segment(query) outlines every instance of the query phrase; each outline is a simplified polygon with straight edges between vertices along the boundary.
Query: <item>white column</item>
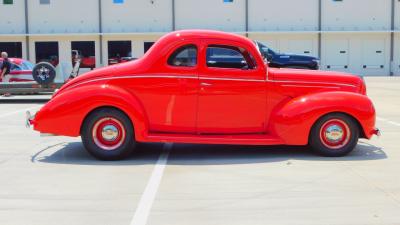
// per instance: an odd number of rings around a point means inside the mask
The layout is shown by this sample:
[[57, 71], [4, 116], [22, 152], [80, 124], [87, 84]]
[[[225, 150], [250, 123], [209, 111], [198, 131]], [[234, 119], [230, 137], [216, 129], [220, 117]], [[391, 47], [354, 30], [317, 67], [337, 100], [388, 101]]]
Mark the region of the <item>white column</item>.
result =
[[133, 53], [132, 57], [139, 58], [143, 56], [144, 52], [144, 44], [143, 40], [132, 40], [132, 53]]

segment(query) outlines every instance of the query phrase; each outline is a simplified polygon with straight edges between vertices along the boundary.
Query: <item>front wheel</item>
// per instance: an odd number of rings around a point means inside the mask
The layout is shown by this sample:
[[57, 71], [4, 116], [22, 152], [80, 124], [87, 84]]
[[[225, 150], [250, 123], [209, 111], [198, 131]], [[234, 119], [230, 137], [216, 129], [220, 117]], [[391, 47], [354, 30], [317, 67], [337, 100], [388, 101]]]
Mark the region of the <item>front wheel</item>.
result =
[[353, 150], [357, 144], [359, 137], [360, 130], [358, 125], [354, 119], [344, 114], [334, 113], [325, 116], [318, 120], [313, 127], [310, 134], [309, 144], [315, 152], [321, 155], [331, 157], [336, 157], [345, 156]]
[[110, 108], [105, 108], [94, 111], [86, 118], [81, 130], [81, 136], [83, 144], [89, 153], [95, 157], [102, 160], [118, 160], [127, 157], [133, 150], [135, 146], [135, 143], [133, 126], [129, 118], [122, 112], [118, 110]]

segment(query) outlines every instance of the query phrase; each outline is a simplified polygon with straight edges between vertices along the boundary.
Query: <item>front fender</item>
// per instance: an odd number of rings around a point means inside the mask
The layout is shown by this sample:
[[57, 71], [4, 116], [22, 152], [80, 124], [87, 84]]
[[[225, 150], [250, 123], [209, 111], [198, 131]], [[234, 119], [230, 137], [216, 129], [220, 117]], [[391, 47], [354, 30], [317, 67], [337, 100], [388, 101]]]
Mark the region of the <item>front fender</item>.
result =
[[273, 112], [271, 121], [272, 121], [270, 129], [288, 145], [306, 145], [308, 142], [310, 132], [313, 125], [318, 119], [327, 114], [336, 112], [348, 114], [358, 121], [364, 132], [366, 138], [370, 138], [373, 135], [375, 127], [375, 110], [371, 101], [367, 96], [349, 92], [329, 92], [315, 93], [294, 98], [283, 104], [278, 106]]
[[84, 120], [89, 113], [95, 109], [101, 107], [114, 107], [119, 109], [126, 113], [134, 125], [136, 138], [141, 141], [148, 129], [148, 120], [141, 102], [132, 94], [125, 89], [104, 83], [97, 83], [62, 91], [62, 93], [58, 93], [55, 98], [52, 99], [37, 113], [33, 122], [34, 129], [43, 133], [48, 133], [66, 136], [80, 136], [80, 129]]

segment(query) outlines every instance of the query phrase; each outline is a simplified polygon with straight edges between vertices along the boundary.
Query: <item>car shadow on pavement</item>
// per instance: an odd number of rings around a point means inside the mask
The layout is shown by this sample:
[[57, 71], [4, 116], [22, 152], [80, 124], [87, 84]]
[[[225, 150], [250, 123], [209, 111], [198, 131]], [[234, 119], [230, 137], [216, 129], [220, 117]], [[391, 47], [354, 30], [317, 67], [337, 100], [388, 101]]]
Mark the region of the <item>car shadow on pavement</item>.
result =
[[[378, 160], [388, 158], [382, 148], [360, 141], [355, 150], [347, 156], [335, 158], [329, 157], [324, 157], [313, 154], [308, 147], [300, 146], [249, 146], [227, 145], [206, 145], [184, 144], [174, 144], [170, 153], [168, 160], [168, 164], [173, 165], [213, 165], [236, 164], [268, 163], [277, 162], [296, 160], [315, 161], [349, 161]], [[155, 164], [158, 158], [163, 151], [164, 144], [160, 143], [144, 143], [138, 144], [137, 148], [132, 156], [124, 160], [118, 161], [101, 161], [94, 158], [88, 154], [80, 142], [72, 142], [58, 145], [56, 149], [51, 149], [52, 146], [42, 149], [32, 156], [31, 162], [36, 163], [73, 164], [90, 165], [111, 165], [115, 166], [128, 165], [136, 165]]]

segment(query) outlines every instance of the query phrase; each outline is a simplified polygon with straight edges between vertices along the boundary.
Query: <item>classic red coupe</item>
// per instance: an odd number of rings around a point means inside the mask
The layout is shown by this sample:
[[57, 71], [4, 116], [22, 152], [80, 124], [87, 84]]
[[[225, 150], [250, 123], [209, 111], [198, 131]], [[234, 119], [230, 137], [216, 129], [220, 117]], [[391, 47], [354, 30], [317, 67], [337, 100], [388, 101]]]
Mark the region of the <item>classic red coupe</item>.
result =
[[188, 30], [169, 33], [162, 37], [141, 59], [92, 71], [80, 76], [64, 85], [41, 110], [27, 120], [40, 133], [69, 136], [81, 136], [84, 146], [95, 157], [105, 160], [121, 159], [133, 151], [136, 142], [164, 142], [257, 145], [310, 145], [314, 151], [325, 156], [342, 156], [352, 151], [357, 144], [359, 138], [369, 138], [380, 131], [375, 128], [375, 110], [371, 101], [366, 95], [366, 85], [361, 77], [337, 72], [269, 68], [266, 62], [254, 42], [242, 36], [222, 32], [202, 30]]

